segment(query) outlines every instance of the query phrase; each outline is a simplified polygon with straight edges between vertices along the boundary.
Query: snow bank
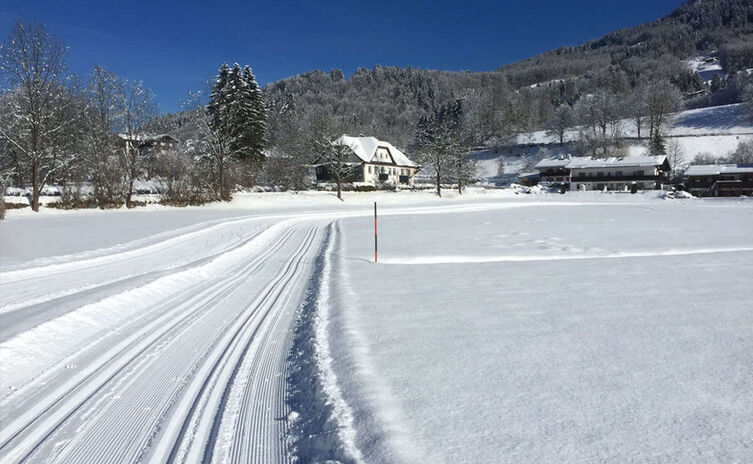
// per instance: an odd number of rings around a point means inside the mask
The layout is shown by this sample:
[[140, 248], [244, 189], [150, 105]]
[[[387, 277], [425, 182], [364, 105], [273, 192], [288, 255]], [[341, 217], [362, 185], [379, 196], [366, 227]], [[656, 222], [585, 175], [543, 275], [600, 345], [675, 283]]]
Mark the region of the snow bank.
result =
[[300, 310], [296, 324], [287, 382], [288, 388], [286, 399], [291, 410], [289, 417], [291, 440], [291, 452], [302, 462], [324, 462], [341, 463], [362, 462], [362, 457], [353, 444], [352, 416], [339, 391], [336, 377], [331, 369], [332, 360], [329, 354], [327, 326], [329, 275], [331, 271], [332, 229], [330, 225], [325, 241], [326, 245], [316, 259], [313, 275], [306, 292], [306, 298]]

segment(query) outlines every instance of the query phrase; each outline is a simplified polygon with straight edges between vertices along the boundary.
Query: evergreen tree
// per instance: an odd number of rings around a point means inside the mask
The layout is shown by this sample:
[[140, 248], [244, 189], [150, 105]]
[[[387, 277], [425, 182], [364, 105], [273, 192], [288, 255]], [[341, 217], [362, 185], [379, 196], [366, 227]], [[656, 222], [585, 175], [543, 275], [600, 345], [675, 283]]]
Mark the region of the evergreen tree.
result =
[[227, 145], [228, 154], [217, 159], [222, 160], [222, 166], [217, 166], [220, 198], [229, 199], [226, 183], [227, 162], [232, 161], [238, 162], [255, 172], [259, 170], [264, 159], [263, 151], [266, 144], [266, 108], [259, 88], [249, 66], [242, 69], [236, 62], [231, 69], [226, 63], [221, 66], [207, 108], [210, 118], [213, 132], [223, 139], [223, 143]]
[[711, 81], [710, 91], [713, 93], [713, 92], [717, 92], [722, 89], [722, 82], [719, 74], [714, 74]]
[[230, 70], [227, 64], [223, 63], [220, 68], [218, 75], [210, 95], [210, 101], [206, 108], [211, 118], [211, 122], [214, 129], [219, 130], [226, 126], [228, 115], [229, 85], [228, 85]]
[[243, 79], [245, 83], [244, 90], [247, 95], [249, 110], [249, 119], [246, 121], [247, 125], [247, 132], [246, 137], [249, 149], [249, 153], [252, 158], [260, 162], [264, 159], [263, 151], [267, 143], [266, 132], [267, 134], [267, 119], [266, 108], [259, 85], [258, 85], [250, 67], [246, 65], [243, 71]]
[[662, 155], [666, 155], [666, 147], [665, 142], [659, 131], [655, 131], [653, 136], [649, 144], [649, 150], [650, 154], [655, 156]]

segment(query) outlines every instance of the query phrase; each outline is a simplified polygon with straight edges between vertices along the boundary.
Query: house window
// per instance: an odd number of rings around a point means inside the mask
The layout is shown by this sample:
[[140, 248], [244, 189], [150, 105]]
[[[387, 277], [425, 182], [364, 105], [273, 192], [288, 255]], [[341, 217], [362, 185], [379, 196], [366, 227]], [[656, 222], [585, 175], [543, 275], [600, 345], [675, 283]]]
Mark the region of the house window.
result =
[[623, 172], [621, 171], [616, 171], [615, 175], [618, 177], [621, 177], [623, 174]]

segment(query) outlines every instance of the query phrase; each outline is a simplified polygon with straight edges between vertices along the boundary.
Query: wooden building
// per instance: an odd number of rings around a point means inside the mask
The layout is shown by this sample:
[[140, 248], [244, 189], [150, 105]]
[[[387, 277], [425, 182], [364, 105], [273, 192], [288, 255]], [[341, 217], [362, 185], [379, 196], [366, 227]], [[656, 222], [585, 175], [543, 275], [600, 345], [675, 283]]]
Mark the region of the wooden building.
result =
[[692, 165], [685, 172], [687, 191], [696, 196], [717, 196], [722, 197], [746, 195], [753, 196], [753, 164], [721, 164], [717, 165]]
[[642, 190], [661, 189], [663, 185], [669, 183], [670, 166], [666, 156], [637, 156], [633, 157], [613, 157], [600, 159], [587, 157], [574, 157], [566, 166], [570, 174], [570, 190], [605, 190], [622, 191], [632, 189]]
[[531, 187], [537, 185], [540, 181], [540, 174], [537, 172], [531, 172], [527, 173], [522, 173], [518, 175], [520, 185]]
[[539, 181], [543, 183], [555, 184], [559, 184], [569, 187], [569, 178], [570, 172], [567, 166], [570, 162], [572, 158], [569, 156], [541, 160], [535, 165], [535, 169], [539, 172]]

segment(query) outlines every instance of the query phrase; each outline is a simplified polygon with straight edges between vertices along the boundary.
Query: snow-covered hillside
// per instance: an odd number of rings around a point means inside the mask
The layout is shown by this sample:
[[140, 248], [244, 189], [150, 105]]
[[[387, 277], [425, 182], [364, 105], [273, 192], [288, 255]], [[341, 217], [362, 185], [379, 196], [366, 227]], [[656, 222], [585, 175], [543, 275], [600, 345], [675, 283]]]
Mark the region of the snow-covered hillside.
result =
[[718, 74], [721, 77], [726, 77], [727, 73], [723, 70], [716, 57], [707, 55], [699, 56], [685, 61], [685, 62], [690, 70], [698, 73], [705, 83], [710, 84], [714, 76]]
[[[740, 142], [753, 142], [753, 118], [748, 107], [743, 104], [729, 105], [683, 111], [672, 115], [674, 124], [665, 134], [670, 138], [677, 141], [687, 161], [691, 161], [696, 155], [703, 154], [718, 158], [725, 157], [736, 150]], [[476, 153], [474, 157], [479, 163], [478, 175], [480, 179], [500, 181], [496, 176], [499, 156], [505, 165], [505, 174], [518, 174], [525, 164], [525, 158], [539, 158], [543, 149], [546, 156], [556, 156], [571, 153], [574, 148], [568, 143], [577, 140], [578, 134], [576, 128], [565, 133], [566, 146], [560, 146], [558, 141], [548, 135], [545, 130], [526, 134], [519, 134], [514, 142], [515, 146], [502, 149], [500, 153], [489, 150]], [[646, 153], [648, 141], [637, 139], [637, 130], [633, 121], [625, 119], [621, 123], [621, 134], [629, 155], [634, 156]]]

